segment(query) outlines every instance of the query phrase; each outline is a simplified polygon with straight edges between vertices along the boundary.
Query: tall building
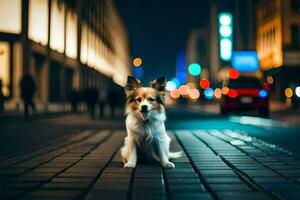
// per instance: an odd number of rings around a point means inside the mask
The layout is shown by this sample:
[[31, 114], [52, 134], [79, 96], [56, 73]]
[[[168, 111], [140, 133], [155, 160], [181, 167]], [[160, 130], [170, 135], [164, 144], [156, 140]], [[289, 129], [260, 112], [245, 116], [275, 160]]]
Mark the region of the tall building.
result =
[[89, 87], [105, 88], [110, 78], [116, 83], [120, 85], [124, 85], [126, 81], [127, 75], [131, 73], [130, 68], [130, 62], [128, 36], [124, 25], [117, 11], [113, 0], [34, 0], [1, 0], [0, 13], [0, 78], [3, 83], [2, 91], [9, 97], [8, 106], [14, 108], [20, 104], [20, 83], [21, 77], [25, 74], [30, 74], [36, 82], [37, 88], [35, 99], [41, 109], [47, 110], [48, 106], [60, 105], [68, 100], [72, 90], [84, 90]]
[[256, 47], [258, 52], [261, 69], [264, 71], [265, 76], [269, 76], [273, 77], [276, 91], [276, 97], [282, 99], [284, 95], [284, 89], [295, 84], [300, 84], [300, 80], [299, 76], [300, 72], [300, 0], [258, 0], [256, 3]]

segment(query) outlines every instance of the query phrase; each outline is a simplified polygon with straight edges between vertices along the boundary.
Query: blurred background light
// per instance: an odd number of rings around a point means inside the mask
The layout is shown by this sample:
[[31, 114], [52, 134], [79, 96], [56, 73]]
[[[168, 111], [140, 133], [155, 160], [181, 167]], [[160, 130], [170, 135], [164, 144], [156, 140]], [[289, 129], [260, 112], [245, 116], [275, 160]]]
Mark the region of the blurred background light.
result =
[[133, 59], [133, 66], [137, 67], [141, 66], [142, 62], [142, 59], [139, 57], [137, 57]]
[[205, 90], [206, 89], [210, 87], [210, 81], [207, 79], [202, 79], [199, 84], [201, 88]]
[[220, 24], [224, 26], [229, 26], [231, 23], [231, 17], [228, 15], [221, 15], [219, 19]]
[[181, 85], [179, 88], [180, 94], [183, 96], [185, 96], [189, 94], [189, 87], [186, 85]]
[[268, 93], [267, 90], [263, 90], [265, 89], [259, 91], [259, 96], [260, 98], [264, 98], [267, 97]]
[[189, 91], [189, 95], [192, 100], [196, 100], [200, 97], [200, 93], [198, 89], [194, 88], [196, 89], [192, 89]]
[[222, 90], [220, 88], [216, 88], [214, 91], [214, 96], [216, 99], [220, 99], [222, 95]]
[[234, 51], [232, 54], [231, 63], [232, 67], [240, 72], [257, 72], [259, 69], [259, 64], [258, 55], [256, 51]]
[[237, 79], [239, 76], [239, 72], [235, 69], [230, 68], [229, 71], [229, 78], [232, 79]]
[[133, 73], [135, 78], [141, 78], [143, 74], [143, 68], [141, 67], [133, 67]]
[[221, 26], [219, 31], [220, 31], [221, 34], [225, 37], [229, 37], [232, 33], [232, 29], [228, 26]]
[[166, 90], [171, 91], [177, 89], [176, 84], [176, 83], [172, 81], [168, 81], [166, 85]]
[[231, 59], [232, 51], [232, 41], [228, 39], [221, 39], [220, 44], [221, 48], [222, 47], [220, 51], [220, 55], [223, 60], [225, 61], [229, 61]]
[[229, 88], [227, 87], [223, 87], [222, 89], [222, 93], [223, 95], [227, 95], [229, 91]]
[[196, 87], [196, 85], [195, 84], [190, 82], [191, 83], [187, 83], [187, 86], [191, 89], [195, 89]]
[[293, 90], [290, 88], [286, 88], [285, 91], [285, 95], [287, 98], [291, 98], [293, 95]]
[[231, 98], [236, 98], [238, 96], [238, 92], [237, 91], [233, 89], [229, 89], [228, 94], [227, 95]]
[[212, 88], [208, 88], [204, 90], [204, 94], [206, 98], [210, 100], [211, 99], [213, 99], [214, 92]]
[[178, 99], [180, 97], [180, 93], [179, 89], [174, 89], [176, 90], [172, 90], [170, 93], [170, 96], [174, 99]]
[[300, 86], [297, 86], [295, 89], [295, 93], [297, 97], [300, 97]]
[[179, 88], [180, 84], [180, 81], [175, 77], [170, 80], [170, 81], [174, 82], [176, 86], [176, 88]]
[[268, 76], [267, 75], [266, 80], [268, 84], [273, 84], [274, 82], [274, 80], [272, 76]]
[[201, 66], [200, 65], [196, 63], [193, 63], [188, 66], [188, 71], [191, 75], [196, 76], [200, 75], [201, 71]]

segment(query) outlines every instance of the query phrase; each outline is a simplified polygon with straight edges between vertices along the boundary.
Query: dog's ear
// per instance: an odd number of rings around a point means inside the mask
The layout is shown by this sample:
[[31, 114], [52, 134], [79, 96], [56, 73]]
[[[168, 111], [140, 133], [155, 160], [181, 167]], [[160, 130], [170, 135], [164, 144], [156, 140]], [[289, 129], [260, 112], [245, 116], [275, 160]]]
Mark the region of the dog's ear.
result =
[[154, 80], [150, 82], [150, 86], [158, 91], [165, 91], [166, 83], [167, 82], [165, 77], [161, 77], [159, 78]]
[[141, 81], [131, 76], [128, 76], [127, 81], [125, 88], [124, 87], [127, 96], [131, 95], [133, 92], [135, 90], [140, 87], [142, 87], [141, 83], [139, 82]]

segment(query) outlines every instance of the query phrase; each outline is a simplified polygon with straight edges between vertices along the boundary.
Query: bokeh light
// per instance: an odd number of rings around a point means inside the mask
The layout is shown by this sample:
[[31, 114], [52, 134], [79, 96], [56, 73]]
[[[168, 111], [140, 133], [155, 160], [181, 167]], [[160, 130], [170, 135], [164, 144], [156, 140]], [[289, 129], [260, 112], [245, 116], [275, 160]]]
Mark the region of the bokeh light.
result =
[[166, 90], [171, 91], [177, 89], [176, 84], [176, 83], [172, 81], [168, 81], [166, 84]]
[[201, 66], [200, 65], [196, 63], [193, 63], [188, 66], [188, 71], [191, 75], [196, 76], [200, 75], [201, 71]]
[[300, 97], [300, 86], [297, 86], [295, 89], [295, 93], [297, 97]]
[[229, 88], [225, 86], [225, 87], [222, 88], [222, 93], [223, 95], [227, 95], [229, 91]]
[[205, 90], [206, 89], [210, 87], [210, 81], [207, 79], [202, 79], [199, 84], [201, 88]]
[[137, 57], [133, 59], [133, 66], [137, 67], [141, 66], [142, 62], [142, 59], [139, 57]]
[[211, 99], [213, 99], [214, 92], [212, 88], [208, 88], [204, 90], [204, 94], [206, 98], [210, 100]]
[[179, 82], [178, 78], [175, 77], [170, 80], [176, 84], [176, 88], [178, 88], [180, 85], [180, 80]]
[[216, 88], [214, 91], [214, 96], [216, 99], [220, 99], [222, 96], [222, 90], [220, 88]]
[[291, 98], [293, 95], [293, 90], [290, 88], [286, 88], [285, 91], [285, 95], [287, 98]]
[[180, 93], [179, 89], [174, 89], [176, 90], [172, 90], [170, 93], [170, 96], [174, 99], [178, 99], [180, 97]]
[[231, 21], [231, 18], [227, 15], [222, 15], [219, 20], [220, 20], [220, 24], [224, 26], [226, 26], [230, 25]]
[[268, 76], [267, 75], [266, 80], [268, 84], [273, 84], [274, 82], [274, 80], [272, 76]]
[[190, 82], [191, 83], [187, 83], [187, 86], [191, 89], [195, 89], [196, 87], [196, 85], [195, 84]]
[[238, 96], [238, 92], [237, 91], [233, 89], [229, 89], [228, 94], [227, 95], [231, 98], [236, 98]]
[[258, 96], [261, 98], [263, 98], [267, 97], [268, 93], [267, 90], [263, 90], [265, 89], [261, 90], [260, 89]]
[[143, 74], [143, 68], [141, 67], [133, 67], [133, 74], [135, 78], [141, 78]]
[[196, 89], [192, 89], [189, 91], [189, 95], [192, 100], [196, 100], [200, 97], [200, 93], [198, 89], [194, 88]]
[[183, 96], [185, 96], [189, 94], [189, 90], [190, 88], [186, 85], [181, 85], [179, 88], [180, 94]]
[[233, 68], [229, 69], [229, 78], [232, 79], [236, 79], [240, 76], [238, 71], [235, 69], [231, 69]]

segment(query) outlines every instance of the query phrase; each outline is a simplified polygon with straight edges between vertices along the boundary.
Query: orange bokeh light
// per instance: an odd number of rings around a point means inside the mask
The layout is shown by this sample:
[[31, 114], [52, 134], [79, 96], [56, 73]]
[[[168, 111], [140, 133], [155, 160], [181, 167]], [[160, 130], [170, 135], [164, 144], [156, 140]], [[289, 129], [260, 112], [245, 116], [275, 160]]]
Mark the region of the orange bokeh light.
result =
[[200, 93], [198, 89], [192, 89], [189, 91], [189, 95], [192, 100], [196, 100], [200, 97]]
[[223, 95], [227, 95], [229, 91], [229, 88], [227, 87], [223, 87], [222, 89], [222, 93]]
[[214, 95], [216, 99], [220, 99], [222, 95], [222, 90], [220, 88], [216, 88], [214, 91]]
[[139, 57], [137, 57], [133, 59], [133, 64], [135, 67], [139, 67], [142, 63], [142, 59]]
[[210, 84], [210, 81], [207, 79], [202, 79], [199, 84], [202, 89], [206, 89], [209, 88]]
[[178, 99], [180, 97], [180, 93], [179, 89], [174, 89], [176, 90], [172, 90], [170, 93], [170, 96], [174, 99]]
[[190, 90], [189, 86], [185, 85], [181, 85], [179, 88], [180, 94], [183, 96], [185, 96], [189, 94], [189, 90]]

